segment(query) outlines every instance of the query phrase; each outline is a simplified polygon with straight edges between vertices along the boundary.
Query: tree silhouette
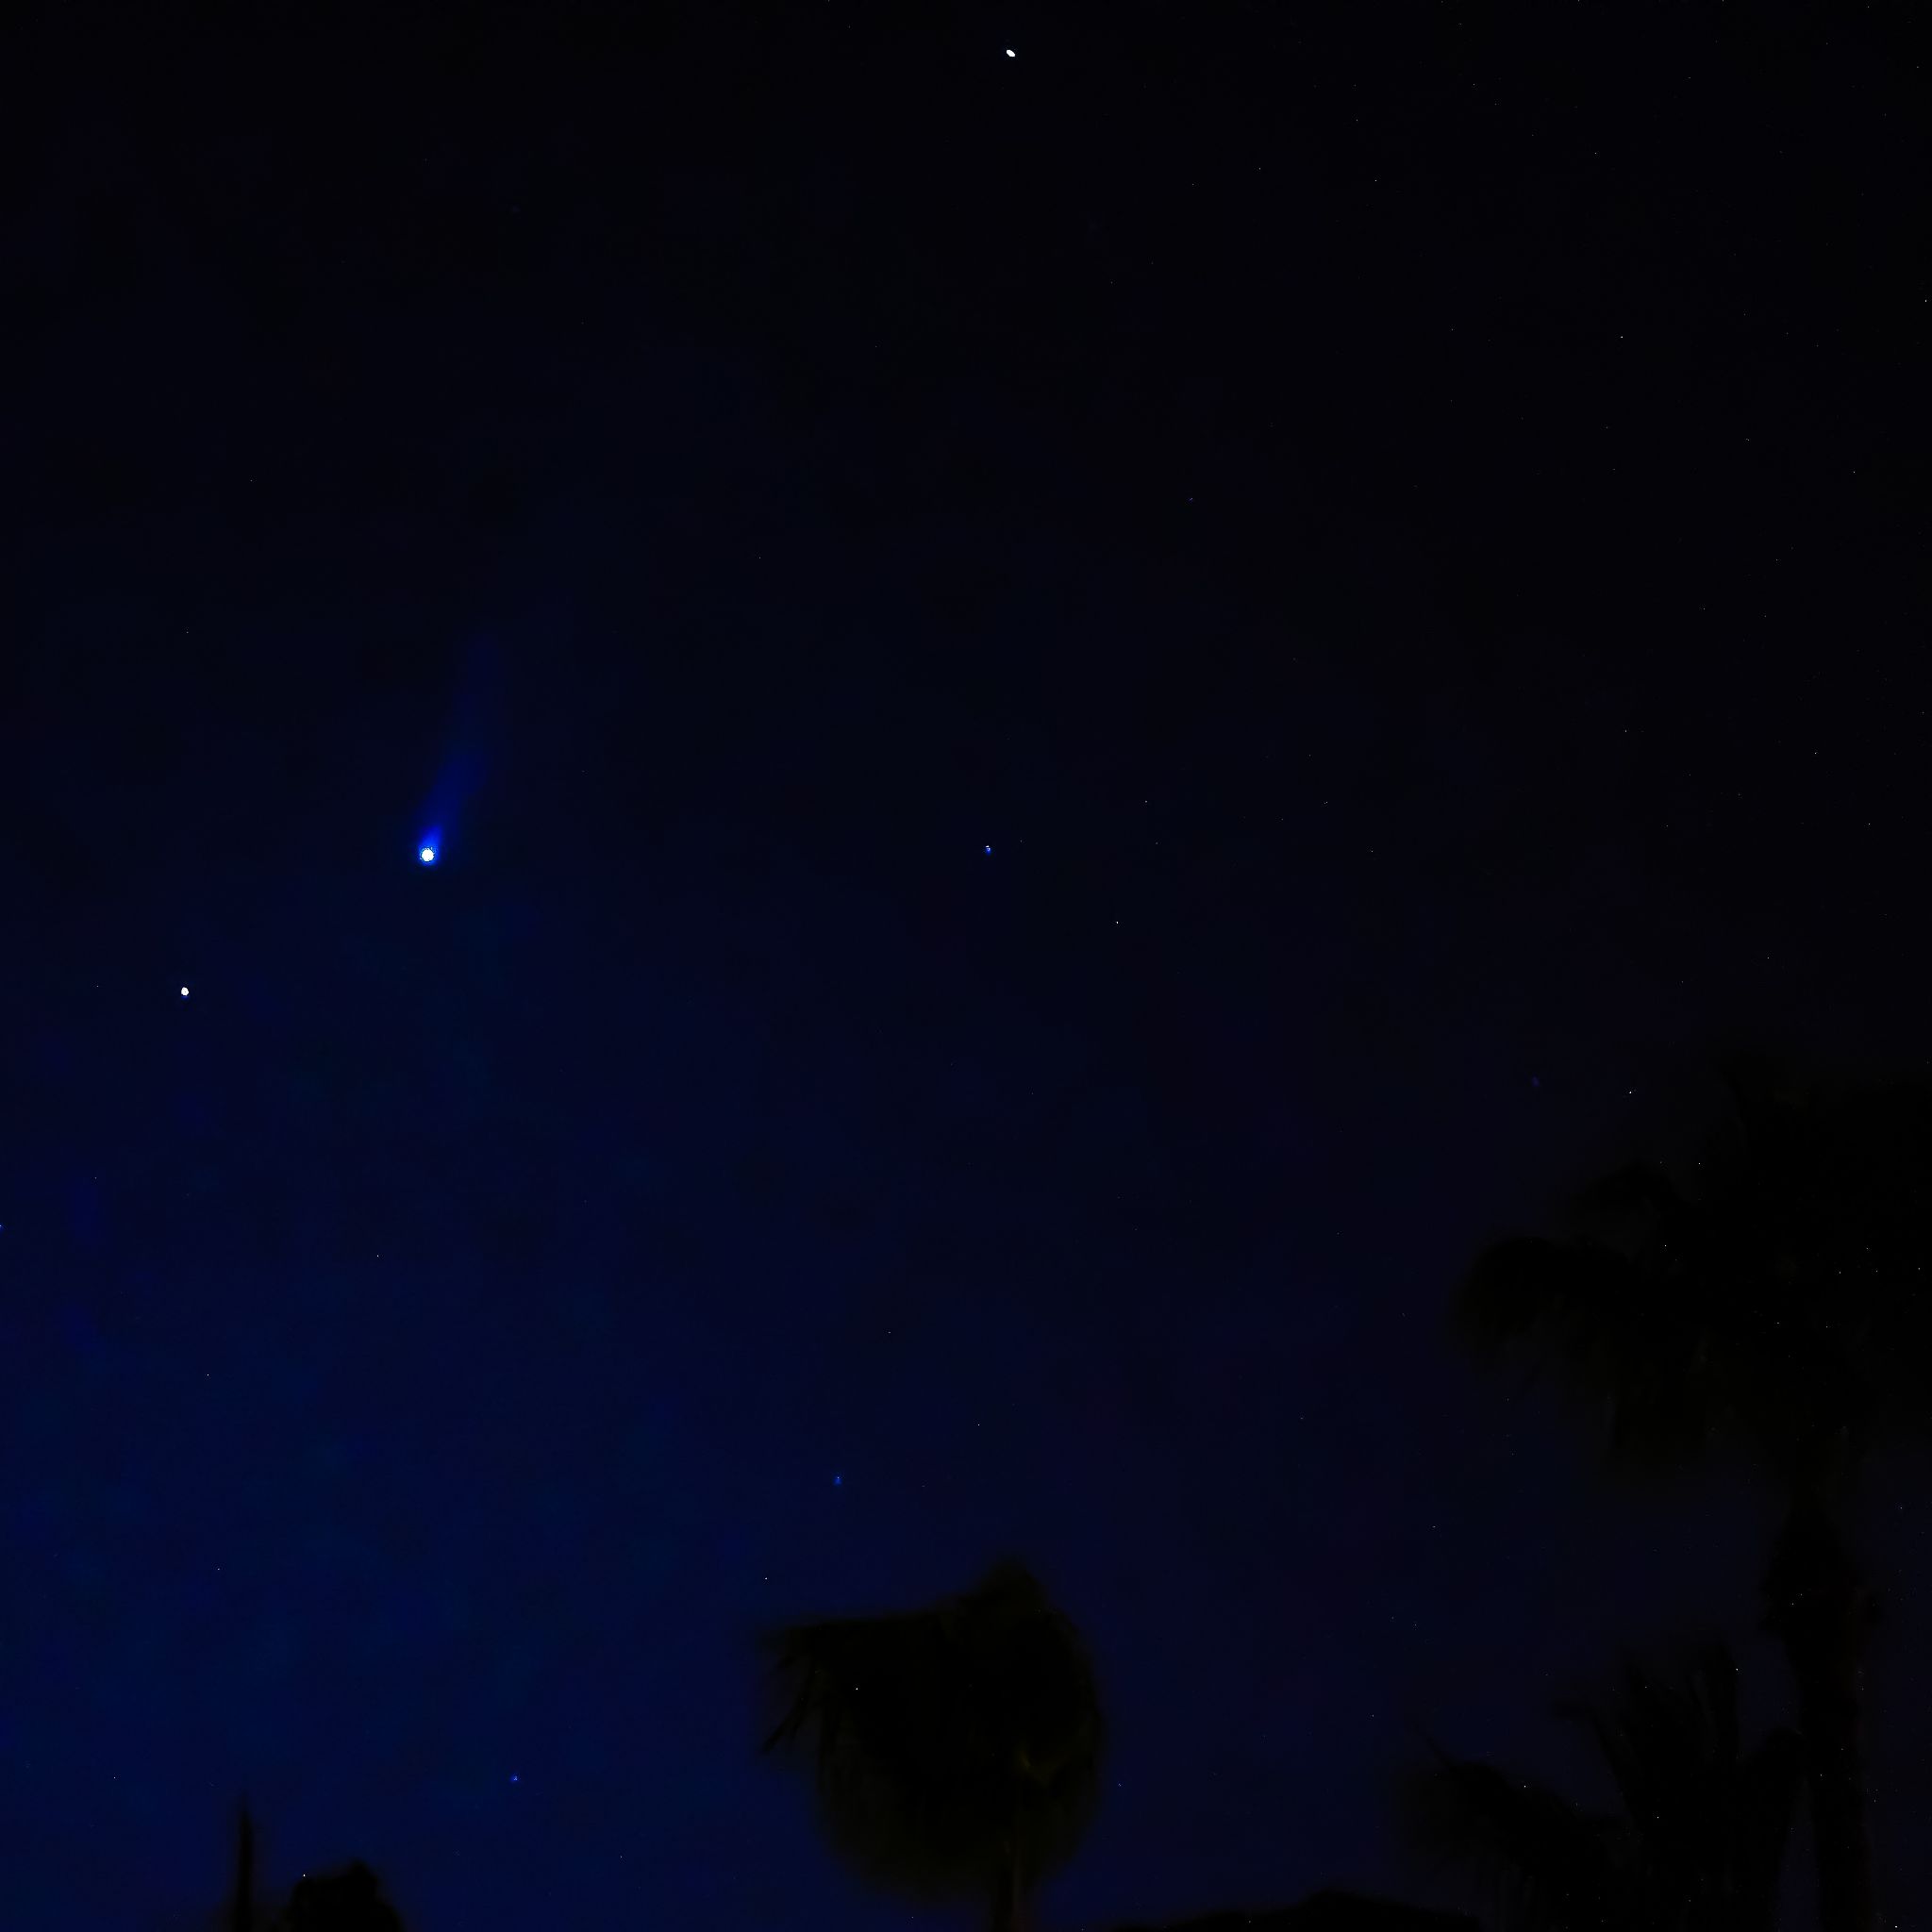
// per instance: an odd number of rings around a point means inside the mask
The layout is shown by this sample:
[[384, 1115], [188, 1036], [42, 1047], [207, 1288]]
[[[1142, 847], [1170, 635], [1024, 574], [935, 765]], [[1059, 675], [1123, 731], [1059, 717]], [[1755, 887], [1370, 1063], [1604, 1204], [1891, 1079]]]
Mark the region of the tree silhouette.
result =
[[1006, 1561], [966, 1593], [915, 1613], [797, 1624], [766, 1639], [786, 1708], [763, 1747], [770, 1751], [815, 1729], [817, 1787], [823, 1825], [833, 1847], [873, 1882], [918, 1899], [988, 1899], [995, 1932], [1016, 1932], [1026, 1924], [1028, 1897], [1041, 1878], [1072, 1855], [1096, 1810], [1105, 1729], [1093, 1674], [1076, 1631], [1023, 1565]]
[[238, 1810], [236, 1877], [230, 1897], [219, 1919], [225, 1932], [406, 1932], [402, 1919], [381, 1894], [381, 1881], [358, 1859], [337, 1874], [304, 1875], [278, 1912], [258, 1890], [256, 1828], [244, 1799]]
[[367, 1865], [358, 1859], [338, 1873], [305, 1876], [294, 1888], [275, 1932], [406, 1932], [401, 1917], [382, 1896], [380, 1880]]
[[1559, 1705], [1558, 1712], [1589, 1725], [1617, 1785], [1623, 1809], [1617, 1814], [1588, 1814], [1549, 1790], [1488, 1764], [1438, 1754], [1439, 1762], [1405, 1783], [1402, 1809], [1410, 1840], [1439, 1858], [1474, 1869], [1491, 1891], [1498, 1932], [1774, 1932], [1780, 1874], [1802, 1772], [1802, 1741], [1793, 1730], [1776, 1729], [1748, 1753], [1741, 1752], [1736, 1704], [1736, 1667], [1725, 1645], [1704, 1647], [1678, 1685], [1666, 1684], [1626, 1658], [1622, 1694], [1607, 1707]]
[[[1481, 1932], [1475, 1921], [1464, 1915], [1432, 1910], [1337, 1890], [1324, 1890], [1291, 1907], [1256, 1911], [1224, 1911], [1169, 1924], [1159, 1932]], [[1123, 1927], [1119, 1932], [1149, 1932], [1149, 1928]]]
[[1609, 1467], [1641, 1478], [1680, 1472], [1722, 1449], [1737, 1450], [1785, 1493], [1788, 1518], [1764, 1580], [1767, 1625], [1780, 1637], [1798, 1687], [1824, 1932], [1874, 1932], [1876, 1924], [1860, 1735], [1862, 1655], [1874, 1602], [1836, 1521], [1847, 1491], [1876, 1446], [1932, 1423], [1932, 1087], [1919, 1079], [1877, 1083], [1834, 1076], [1759, 1055], [1732, 1054], [1720, 1062], [1733, 1105], [1684, 1188], [1654, 1162], [1631, 1162], [1582, 1191], [1561, 1239], [1516, 1238], [1488, 1247], [1467, 1274], [1454, 1303], [1454, 1325], [1482, 1354], [1524, 1350], [1557, 1367], [1571, 1393], [1604, 1416]]

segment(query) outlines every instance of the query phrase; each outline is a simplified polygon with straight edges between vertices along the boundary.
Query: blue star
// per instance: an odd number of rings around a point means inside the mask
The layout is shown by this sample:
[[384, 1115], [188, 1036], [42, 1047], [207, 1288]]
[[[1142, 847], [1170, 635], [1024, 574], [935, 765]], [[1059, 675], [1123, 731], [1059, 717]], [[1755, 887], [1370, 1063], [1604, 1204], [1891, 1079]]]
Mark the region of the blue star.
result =
[[425, 866], [432, 865], [436, 862], [438, 856], [437, 848], [432, 844], [425, 844], [421, 847], [418, 855], [420, 862]]

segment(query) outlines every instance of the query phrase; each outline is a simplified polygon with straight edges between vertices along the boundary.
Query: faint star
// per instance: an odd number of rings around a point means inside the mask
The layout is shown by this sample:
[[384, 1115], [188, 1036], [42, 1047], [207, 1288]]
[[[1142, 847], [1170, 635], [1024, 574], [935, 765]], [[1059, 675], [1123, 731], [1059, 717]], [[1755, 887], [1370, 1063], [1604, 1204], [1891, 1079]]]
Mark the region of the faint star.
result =
[[420, 862], [425, 865], [433, 865], [437, 858], [437, 848], [432, 844], [426, 844], [420, 848], [419, 855]]
[[184, 984], [179, 990], [179, 996], [184, 999], [190, 997], [190, 988]]

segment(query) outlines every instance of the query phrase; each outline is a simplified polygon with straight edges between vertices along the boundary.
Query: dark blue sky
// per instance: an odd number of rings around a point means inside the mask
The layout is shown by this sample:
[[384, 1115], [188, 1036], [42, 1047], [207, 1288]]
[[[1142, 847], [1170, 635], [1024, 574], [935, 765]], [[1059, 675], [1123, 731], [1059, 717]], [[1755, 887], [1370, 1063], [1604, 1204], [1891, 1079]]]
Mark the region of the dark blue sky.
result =
[[[1386, 1781], [1428, 1729], [1590, 1789], [1590, 1763], [1546, 1706], [1632, 1642], [1717, 1621], [1737, 1636], [1754, 1716], [1784, 1710], [1780, 1658], [1750, 1630], [1772, 1505], [1721, 1482], [1650, 1505], [1605, 1492], [1576, 1435], [1463, 1366], [1439, 1336], [1446, 1292], [1475, 1244], [1678, 1115], [1670, 1096], [1721, 1034], [1925, 1064], [1924, 577], [1923, 158], [1892, 13], [1579, 10], [1560, 27], [1290, 25], [1248, 10], [718, 8], [404, 12], [401, 27], [211, 11], [191, 27], [65, 8], [31, 39], [40, 108], [8, 134], [8, 365], [0, 760], [0, 1840], [8, 1925], [189, 1926], [221, 1896], [237, 1793], [261, 1815], [273, 1879], [364, 1856], [420, 1932], [569, 1920], [796, 1932], [914, 1922], [861, 1893], [816, 1842], [803, 1782], [756, 1757], [754, 1632], [777, 1618], [915, 1603], [1021, 1554], [1090, 1634], [1116, 1740], [1102, 1820], [1043, 1908], [1068, 1927], [1293, 1897], [1329, 1881], [1424, 1894], [1392, 1841]], [[1924, 1752], [1897, 1717], [1931, 1693], [1923, 1471], [1888, 1468], [1862, 1527], [1890, 1618], [1874, 1660], [1880, 1869], [1903, 1923], [1932, 1906]]]

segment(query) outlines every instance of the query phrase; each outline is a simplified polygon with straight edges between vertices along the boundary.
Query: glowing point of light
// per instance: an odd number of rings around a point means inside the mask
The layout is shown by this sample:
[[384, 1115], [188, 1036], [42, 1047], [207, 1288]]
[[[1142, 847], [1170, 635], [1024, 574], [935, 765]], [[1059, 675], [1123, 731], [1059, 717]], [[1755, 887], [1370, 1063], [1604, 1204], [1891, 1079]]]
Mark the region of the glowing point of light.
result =
[[432, 844], [425, 844], [419, 850], [419, 860], [425, 865], [432, 865], [436, 862], [437, 855], [437, 848]]
[[190, 997], [190, 988], [184, 984], [179, 990], [179, 996], [184, 999]]
[[519, 1774], [512, 1774], [510, 1777], [510, 1782], [520, 1782]]
[[992, 846], [989, 843], [983, 847], [984, 852], [987, 856], [991, 856], [992, 852]]
[[1008, 58], [1016, 58], [1015, 51], [1010, 48], [1005, 49]]
[[842, 1475], [839, 1474], [835, 1474], [834, 1481], [835, 1486], [842, 1486]]

